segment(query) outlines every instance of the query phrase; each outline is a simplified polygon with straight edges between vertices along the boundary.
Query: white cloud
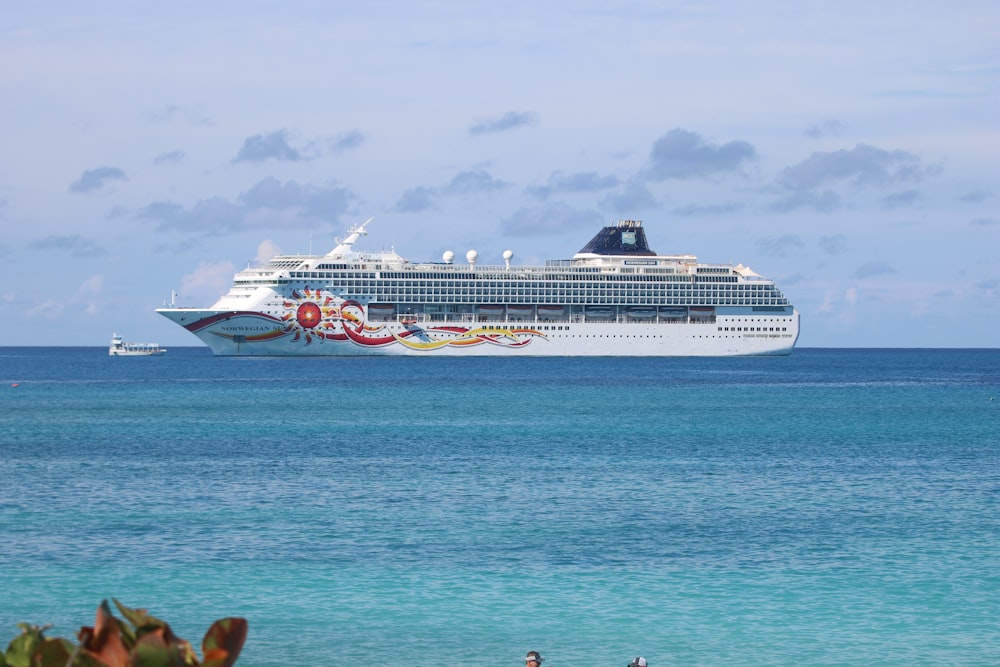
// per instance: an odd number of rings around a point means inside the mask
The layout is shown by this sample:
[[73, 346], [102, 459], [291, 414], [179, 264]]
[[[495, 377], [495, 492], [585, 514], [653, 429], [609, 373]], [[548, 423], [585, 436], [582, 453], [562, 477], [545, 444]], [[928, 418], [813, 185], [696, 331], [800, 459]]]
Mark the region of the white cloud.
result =
[[42, 319], [52, 321], [60, 319], [63, 315], [65, 307], [65, 301], [54, 299], [48, 299], [33, 304], [25, 313], [25, 317], [29, 319]]
[[213, 303], [217, 300], [219, 296], [226, 293], [231, 285], [235, 269], [234, 265], [227, 261], [211, 262], [201, 261], [193, 272], [183, 276], [178, 297], [179, 301], [185, 304], [199, 304], [203, 305]]
[[85, 280], [80, 286], [77, 293], [82, 296], [95, 296], [100, 294], [103, 289], [104, 277], [102, 274], [94, 274]]
[[105, 278], [102, 274], [96, 274], [91, 276], [83, 282], [77, 290], [78, 300], [84, 302], [84, 312], [89, 316], [96, 316], [101, 310], [100, 299], [98, 298], [102, 295]]
[[846, 326], [851, 326], [856, 323], [858, 314], [857, 311], [859, 296], [858, 288], [852, 287], [846, 290], [843, 296], [843, 304], [839, 312], [839, 320]]
[[281, 249], [277, 244], [270, 240], [264, 240], [258, 245], [255, 261], [262, 264], [267, 262], [272, 257], [281, 253]]

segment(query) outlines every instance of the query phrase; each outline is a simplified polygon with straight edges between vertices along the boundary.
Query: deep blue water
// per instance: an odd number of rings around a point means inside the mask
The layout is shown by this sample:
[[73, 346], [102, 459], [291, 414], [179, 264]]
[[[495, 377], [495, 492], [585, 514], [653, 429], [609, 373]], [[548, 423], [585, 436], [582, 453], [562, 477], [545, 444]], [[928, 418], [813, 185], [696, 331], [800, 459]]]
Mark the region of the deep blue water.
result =
[[99, 348], [0, 348], [0, 644], [15, 636], [17, 621], [55, 624], [49, 634], [69, 636], [91, 620], [103, 597], [150, 609], [196, 645], [212, 620], [229, 614], [247, 617], [251, 632], [238, 666], [347, 665], [365, 661], [420, 667], [456, 662], [485, 667], [519, 665], [527, 649], [543, 652], [546, 667], [622, 667], [641, 654], [655, 667], [678, 665], [1000, 665], [1000, 350], [799, 350], [787, 358], [687, 359], [254, 359], [212, 358], [204, 348], [173, 349], [161, 358], [110, 358]]

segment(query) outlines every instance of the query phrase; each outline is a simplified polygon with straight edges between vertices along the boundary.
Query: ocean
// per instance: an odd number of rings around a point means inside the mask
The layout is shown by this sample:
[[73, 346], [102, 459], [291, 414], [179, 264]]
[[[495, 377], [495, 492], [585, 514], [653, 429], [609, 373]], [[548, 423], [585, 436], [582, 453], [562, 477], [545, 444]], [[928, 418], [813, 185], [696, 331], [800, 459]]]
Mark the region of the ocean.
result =
[[48, 635], [72, 637], [106, 597], [148, 609], [197, 646], [212, 620], [229, 615], [247, 617], [250, 631], [237, 667], [378, 663], [414, 667], [455, 663], [485, 667], [519, 666], [530, 649], [543, 653], [546, 667], [623, 667], [640, 654], [654, 667], [684, 665], [1000, 665], [1000, 350], [798, 349], [789, 357], [709, 359], [369, 358], [217, 359], [201, 347], [172, 349], [160, 358], [109, 358], [105, 348], [0, 348], [0, 644], [16, 636], [18, 621], [53, 625]]

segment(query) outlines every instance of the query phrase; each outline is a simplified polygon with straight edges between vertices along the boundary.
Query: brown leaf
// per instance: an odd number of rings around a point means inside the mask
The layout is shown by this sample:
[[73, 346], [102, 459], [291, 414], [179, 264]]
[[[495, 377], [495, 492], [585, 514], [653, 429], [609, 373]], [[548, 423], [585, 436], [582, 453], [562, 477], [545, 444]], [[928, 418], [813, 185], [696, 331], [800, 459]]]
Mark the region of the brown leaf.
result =
[[236, 617], [229, 617], [216, 621], [207, 631], [202, 643], [202, 650], [204, 658], [204, 667], [230, 667], [236, 662], [246, 638], [248, 630], [248, 624], [245, 619]]
[[82, 647], [96, 658], [109, 667], [128, 667], [129, 651], [122, 640], [121, 633], [121, 622], [113, 616], [106, 600], [99, 606], [93, 628], [83, 627], [78, 634]]

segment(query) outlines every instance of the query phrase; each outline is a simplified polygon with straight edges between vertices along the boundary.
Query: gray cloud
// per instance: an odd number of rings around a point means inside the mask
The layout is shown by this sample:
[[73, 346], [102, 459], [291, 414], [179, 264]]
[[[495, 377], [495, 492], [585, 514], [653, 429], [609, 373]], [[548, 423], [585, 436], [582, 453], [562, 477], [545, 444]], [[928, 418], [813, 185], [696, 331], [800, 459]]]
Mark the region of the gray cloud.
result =
[[507, 188], [511, 184], [493, 178], [487, 171], [480, 169], [460, 172], [456, 174], [448, 185], [441, 190], [442, 194], [453, 195], [468, 194], [501, 190]]
[[116, 167], [105, 166], [89, 170], [83, 172], [78, 180], [71, 184], [69, 190], [72, 192], [82, 193], [89, 192], [100, 189], [109, 182], [119, 180], [123, 181], [128, 179], [124, 171]]
[[917, 156], [900, 150], [890, 151], [867, 145], [859, 144], [854, 149], [829, 152], [816, 152], [801, 163], [785, 168], [779, 177], [779, 184], [786, 189], [794, 191], [812, 190], [832, 184], [848, 182], [857, 187], [884, 187], [904, 183], [919, 182], [928, 172]]
[[601, 176], [594, 172], [579, 172], [571, 174], [565, 174], [561, 172], [552, 172], [549, 177], [545, 186], [530, 186], [525, 189], [528, 193], [542, 199], [546, 199], [554, 194], [562, 192], [598, 192], [619, 186], [619, 179], [614, 176]]
[[981, 217], [983, 218], [977, 218], [972, 220], [971, 223], [974, 226], [994, 226], [1000, 224], [1000, 222], [995, 218]]
[[[860, 143], [852, 149], [827, 152], [815, 152], [805, 160], [784, 169], [778, 177], [777, 186], [790, 194], [771, 204], [770, 209], [776, 212], [787, 212], [802, 208], [810, 208], [822, 212], [828, 212], [841, 207], [840, 195], [833, 189], [844, 185], [856, 188], [887, 188], [907, 183], [918, 183], [928, 175], [938, 172], [938, 167], [926, 167], [918, 156], [899, 150], [891, 151]], [[890, 208], [910, 205], [920, 197], [919, 190], [909, 189], [885, 196], [882, 201], [883, 206]]]
[[669, 132], [655, 142], [651, 151], [648, 165], [644, 171], [645, 176], [650, 180], [661, 181], [668, 179], [684, 179], [707, 176], [717, 173], [738, 170], [743, 163], [757, 158], [756, 151], [752, 144], [744, 141], [734, 141], [721, 145], [709, 145], [699, 134], [678, 128]]
[[73, 257], [99, 257], [107, 255], [107, 250], [99, 246], [93, 241], [77, 235], [68, 236], [49, 236], [44, 239], [32, 242], [29, 247], [36, 250], [51, 250], [66, 251]]
[[832, 255], [840, 255], [847, 251], [848, 247], [847, 238], [843, 235], [839, 235], [821, 237], [819, 244], [821, 249], [826, 253]]
[[270, 159], [282, 161], [299, 161], [303, 159], [302, 155], [288, 144], [287, 131], [280, 130], [266, 135], [256, 135], [246, 138], [243, 145], [233, 160], [235, 162], [260, 162]]
[[1000, 289], [1000, 282], [996, 279], [986, 279], [975, 284], [975, 287], [988, 293], [989, 296], [996, 296], [996, 292]]
[[846, 128], [846, 124], [836, 120], [828, 120], [812, 126], [805, 131], [806, 136], [813, 139], [819, 139], [828, 136], [838, 136], [842, 134]]
[[405, 191], [393, 208], [394, 211], [408, 213], [438, 208], [434, 198], [444, 196], [458, 196], [499, 191], [510, 187], [509, 183], [495, 178], [482, 168], [458, 172], [448, 184], [438, 188], [419, 186]]
[[973, 190], [959, 197], [960, 201], [968, 203], [980, 203], [991, 197], [993, 193], [983, 190]]
[[175, 105], [166, 105], [158, 109], [153, 111], [148, 114], [149, 119], [155, 122], [169, 122], [178, 121], [185, 124], [196, 126], [203, 126], [207, 127], [214, 126], [214, 122], [206, 116], [194, 110], [185, 108]]
[[158, 155], [153, 159], [153, 164], [158, 165], [173, 164], [179, 162], [185, 157], [185, 152], [178, 150], [167, 152], [165, 152]]
[[476, 121], [469, 129], [470, 135], [480, 135], [506, 131], [525, 126], [537, 124], [538, 120], [538, 114], [530, 112], [509, 111], [499, 118]]
[[[658, 205], [657, 200], [644, 184], [640, 182], [630, 182], [619, 192], [610, 194], [601, 201], [601, 206], [605, 209], [616, 213], [637, 211], [654, 207]], [[624, 217], [631, 217], [632, 213], [630, 213]]]
[[829, 189], [819, 192], [802, 191], [794, 193], [787, 197], [773, 203], [769, 207], [771, 211], [782, 213], [789, 212], [801, 208], [811, 208], [820, 212], [831, 212], [841, 207], [841, 201], [839, 195]]
[[758, 240], [756, 244], [758, 248], [763, 254], [778, 257], [785, 257], [799, 250], [803, 249], [805, 245], [801, 238], [795, 235], [784, 235], [780, 237], [763, 238]]
[[136, 217], [156, 223], [157, 229], [214, 234], [273, 226], [288, 226], [307, 227], [334, 221], [348, 211], [356, 197], [348, 190], [337, 186], [323, 187], [301, 185], [293, 181], [282, 183], [272, 176], [257, 183], [233, 202], [217, 197], [201, 200], [188, 209], [171, 202], [153, 202], [139, 211]]
[[882, 261], [872, 261], [864, 264], [859, 267], [853, 272], [852, 277], [856, 279], [865, 279], [881, 275], [892, 274], [897, 272], [888, 262]]
[[707, 205], [692, 205], [676, 208], [671, 212], [675, 215], [685, 217], [712, 216], [717, 216], [729, 214], [743, 209], [745, 205], [736, 203], [725, 203], [727, 204]]
[[265, 135], [256, 135], [247, 138], [233, 162], [262, 162], [270, 159], [289, 162], [295, 162], [315, 159], [325, 154], [338, 155], [357, 148], [367, 141], [366, 135], [359, 130], [354, 129], [331, 138], [321, 138], [310, 140], [298, 148], [291, 145], [288, 130], [281, 130]]
[[501, 222], [500, 227], [504, 235], [511, 236], [536, 236], [574, 231], [580, 228], [592, 228], [595, 224], [599, 224], [600, 218], [597, 214], [578, 210], [562, 202], [555, 202], [541, 206], [521, 208], [510, 217]]
[[273, 177], [269, 177], [257, 183], [239, 197], [240, 205], [249, 209], [298, 210], [307, 216], [321, 216], [327, 211], [343, 212], [343, 206], [345, 190], [341, 188], [320, 188], [299, 185], [296, 181], [282, 182]]
[[437, 208], [433, 198], [434, 193], [432, 189], [423, 186], [411, 189], [405, 192], [393, 208], [394, 211], [404, 213], [420, 212]]
[[918, 190], [912, 189], [890, 194], [882, 199], [882, 203], [885, 208], [897, 208], [909, 206], [919, 200], [921, 196]]
[[329, 141], [329, 149], [334, 153], [340, 153], [360, 147], [368, 138], [360, 131], [355, 129], [341, 134]]

